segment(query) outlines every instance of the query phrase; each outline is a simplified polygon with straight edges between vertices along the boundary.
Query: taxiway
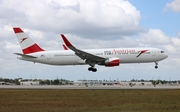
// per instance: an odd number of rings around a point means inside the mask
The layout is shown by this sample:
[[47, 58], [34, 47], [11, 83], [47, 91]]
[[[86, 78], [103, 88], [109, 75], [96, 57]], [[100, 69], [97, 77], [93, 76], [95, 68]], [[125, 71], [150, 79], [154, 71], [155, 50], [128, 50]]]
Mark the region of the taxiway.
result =
[[157, 85], [156, 87], [152, 86], [138, 86], [138, 85], [130, 87], [131, 86], [82, 86], [66, 85], [41, 85], [43, 86], [39, 85], [27, 86], [22, 85], [24, 86], [20, 85], [22, 86], [18, 85], [0, 85], [0, 89], [180, 89], [180, 88], [179, 84], [178, 86], [173, 86]]

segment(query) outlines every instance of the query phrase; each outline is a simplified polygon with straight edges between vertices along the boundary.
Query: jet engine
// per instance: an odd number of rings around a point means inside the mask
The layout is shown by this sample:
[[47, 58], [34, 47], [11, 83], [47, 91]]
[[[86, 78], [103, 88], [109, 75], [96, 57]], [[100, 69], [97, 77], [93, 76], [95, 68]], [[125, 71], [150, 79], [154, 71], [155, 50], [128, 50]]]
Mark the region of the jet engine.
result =
[[101, 65], [103, 65], [107, 67], [119, 66], [120, 62], [120, 59], [118, 58], [110, 58], [106, 59], [103, 63], [98, 64]]

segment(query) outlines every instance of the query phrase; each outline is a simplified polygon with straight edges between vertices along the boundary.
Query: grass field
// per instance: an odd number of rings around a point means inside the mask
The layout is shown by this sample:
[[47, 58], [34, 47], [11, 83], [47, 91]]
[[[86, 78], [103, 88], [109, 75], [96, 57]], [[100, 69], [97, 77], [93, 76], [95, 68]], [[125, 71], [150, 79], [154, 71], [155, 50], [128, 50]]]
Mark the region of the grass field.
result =
[[16, 90], [4, 89], [0, 89], [0, 112], [56, 112], [110, 112], [165, 112], [163, 111], [172, 112], [180, 112], [180, 90]]

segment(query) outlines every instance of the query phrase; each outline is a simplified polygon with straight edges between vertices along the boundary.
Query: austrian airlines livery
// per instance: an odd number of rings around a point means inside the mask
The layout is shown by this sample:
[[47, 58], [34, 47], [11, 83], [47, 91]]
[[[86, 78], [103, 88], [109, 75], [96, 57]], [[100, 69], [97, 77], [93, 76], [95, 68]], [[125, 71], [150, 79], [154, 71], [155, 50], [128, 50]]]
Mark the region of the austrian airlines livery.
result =
[[158, 62], [168, 57], [168, 55], [163, 51], [159, 49], [155, 48], [121, 48], [101, 49], [87, 49], [81, 50], [73, 46], [63, 34], [61, 34], [61, 36], [65, 44], [64, 46], [63, 44], [64, 50], [52, 51], [46, 51], [43, 49], [37, 44], [26, 34], [19, 28], [17, 27], [18, 28], [13, 28], [18, 40], [20, 45], [22, 49], [23, 54], [21, 53], [13, 53], [20, 56], [17, 58], [21, 60], [30, 61], [35, 63], [39, 63], [53, 65], [60, 65], [58, 66], [67, 65], [83, 65], [87, 64], [91, 66], [87, 69], [90, 71], [95, 72], [98, 70], [95, 68], [95, 64], [100, 65], [107, 67], [111, 67], [118, 66], [121, 64], [126, 63], [146, 63], [155, 62], [155, 67], [157, 70], [158, 66]]

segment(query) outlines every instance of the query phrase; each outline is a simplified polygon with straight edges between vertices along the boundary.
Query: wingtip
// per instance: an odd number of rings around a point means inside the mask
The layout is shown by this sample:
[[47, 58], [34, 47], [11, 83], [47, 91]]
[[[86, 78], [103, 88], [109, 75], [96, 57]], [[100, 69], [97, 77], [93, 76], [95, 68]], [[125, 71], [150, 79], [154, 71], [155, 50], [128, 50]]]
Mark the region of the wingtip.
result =
[[72, 45], [68, 40], [62, 33], [61, 36], [63, 40], [67, 47], [73, 46]]
[[62, 34], [60, 34], [63, 39], [64, 35]]
[[62, 45], [64, 49], [64, 50], [68, 50], [68, 49], [63, 43]]

